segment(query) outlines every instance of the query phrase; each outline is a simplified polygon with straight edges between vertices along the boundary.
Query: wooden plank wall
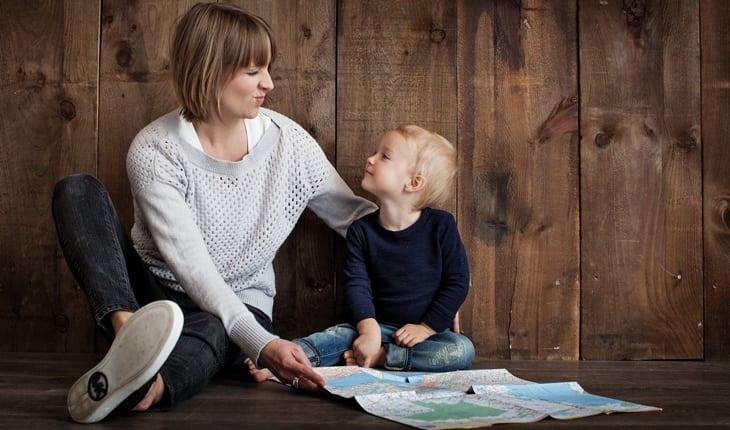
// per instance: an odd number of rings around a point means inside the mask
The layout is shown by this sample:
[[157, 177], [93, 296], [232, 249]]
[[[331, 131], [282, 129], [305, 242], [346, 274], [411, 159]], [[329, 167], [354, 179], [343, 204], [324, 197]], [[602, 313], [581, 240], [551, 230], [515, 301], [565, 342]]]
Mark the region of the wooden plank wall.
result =
[[[730, 112], [727, 2], [590, 0], [568, 1], [285, 0], [233, 2], [263, 17], [273, 26], [280, 53], [272, 71], [276, 87], [266, 104], [300, 122], [318, 141], [346, 181], [358, 194], [363, 163], [383, 132], [402, 123], [415, 123], [442, 134], [457, 146], [460, 168], [454, 198], [445, 207], [456, 215], [470, 261], [473, 287], [462, 311], [462, 326], [482, 357], [525, 359], [730, 359], [730, 273], [727, 268], [730, 255], [730, 146], [726, 118]], [[132, 207], [124, 165], [127, 147], [137, 130], [176, 106], [168, 79], [170, 26], [195, 0], [92, 1], [70, 0], [32, 5], [0, 0], [0, 80], [0, 319], [0, 351], [89, 351], [95, 349], [95, 334], [86, 302], [62, 259], [50, 214], [52, 184], [67, 174], [83, 171], [98, 175], [108, 187], [127, 230], [132, 226]], [[307, 212], [275, 261], [278, 276], [274, 326], [284, 338], [303, 335], [342, 320], [341, 240]]]
[[582, 319], [581, 348], [584, 357], [594, 359], [702, 358], [703, 354], [701, 135], [700, 105], [699, 2], [602, 4], [597, 2], [582, 2], [580, 14], [581, 98]]

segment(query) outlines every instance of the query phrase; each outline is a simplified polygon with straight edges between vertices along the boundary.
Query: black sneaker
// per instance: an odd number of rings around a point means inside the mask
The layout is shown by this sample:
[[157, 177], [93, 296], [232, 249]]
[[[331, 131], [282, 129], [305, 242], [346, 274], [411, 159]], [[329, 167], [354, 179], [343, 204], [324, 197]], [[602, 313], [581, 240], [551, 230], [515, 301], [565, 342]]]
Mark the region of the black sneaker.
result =
[[[163, 300], [150, 303], [137, 311], [127, 320], [115, 338], [107, 354], [98, 364], [76, 381], [69, 391], [67, 399], [67, 408], [72, 418], [79, 423], [94, 423], [107, 417], [112, 411], [119, 412], [133, 408], [146, 395], [158, 372], [173, 349], [181, 333], [183, 324], [183, 313], [173, 301]], [[136, 397], [140, 398], [135, 402]]]

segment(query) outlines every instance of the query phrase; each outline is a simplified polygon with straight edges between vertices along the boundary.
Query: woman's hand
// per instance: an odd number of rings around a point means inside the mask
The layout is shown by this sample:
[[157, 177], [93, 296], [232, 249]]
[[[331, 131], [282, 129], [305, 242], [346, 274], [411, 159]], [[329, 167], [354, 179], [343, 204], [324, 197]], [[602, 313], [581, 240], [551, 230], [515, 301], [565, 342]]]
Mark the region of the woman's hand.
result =
[[397, 345], [410, 348], [422, 342], [432, 335], [436, 333], [431, 327], [424, 323], [419, 324], [407, 324], [403, 326], [394, 333], [393, 338]]
[[370, 333], [362, 334], [356, 338], [352, 345], [353, 353], [358, 365], [362, 367], [373, 367], [373, 366], [377, 360], [377, 357], [381, 347], [381, 338], [380, 333]]
[[311, 391], [315, 391], [323, 388], [325, 383], [324, 379], [317, 373], [313, 369], [309, 360], [300, 346], [292, 342], [282, 339], [275, 339], [267, 344], [261, 352], [259, 359], [260, 364], [268, 369], [282, 382], [287, 383], [298, 377], [298, 388], [306, 389]]

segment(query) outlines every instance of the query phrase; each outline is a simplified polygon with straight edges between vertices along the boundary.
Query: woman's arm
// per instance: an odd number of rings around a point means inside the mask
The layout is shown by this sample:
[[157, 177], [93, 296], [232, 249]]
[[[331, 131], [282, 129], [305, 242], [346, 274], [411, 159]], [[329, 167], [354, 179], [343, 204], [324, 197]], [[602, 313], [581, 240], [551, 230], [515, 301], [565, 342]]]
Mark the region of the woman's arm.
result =
[[327, 171], [326, 179], [319, 188], [316, 194], [309, 200], [308, 207], [321, 219], [341, 236], [345, 237], [348, 227], [356, 220], [376, 210], [377, 206], [371, 201], [355, 195], [329, 161], [325, 160]]

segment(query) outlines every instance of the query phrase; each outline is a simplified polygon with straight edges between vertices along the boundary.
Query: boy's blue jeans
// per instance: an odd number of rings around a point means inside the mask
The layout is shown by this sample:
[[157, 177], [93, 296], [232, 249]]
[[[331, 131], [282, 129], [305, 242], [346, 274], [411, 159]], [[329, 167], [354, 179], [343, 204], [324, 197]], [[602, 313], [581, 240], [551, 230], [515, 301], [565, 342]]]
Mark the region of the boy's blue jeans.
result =
[[[393, 335], [400, 327], [387, 324], [379, 323], [381, 334], [381, 340], [386, 352], [386, 361], [384, 367], [389, 370], [440, 372], [470, 369], [475, 356], [475, 350], [471, 341], [465, 336], [455, 333], [449, 329], [435, 334], [411, 348], [401, 347], [394, 342]], [[353, 342], [359, 335], [356, 328], [350, 324], [345, 323], [333, 326], [303, 338], [292, 340], [302, 347], [314, 367], [342, 365], [345, 361], [343, 355], [345, 351], [352, 349]]]

